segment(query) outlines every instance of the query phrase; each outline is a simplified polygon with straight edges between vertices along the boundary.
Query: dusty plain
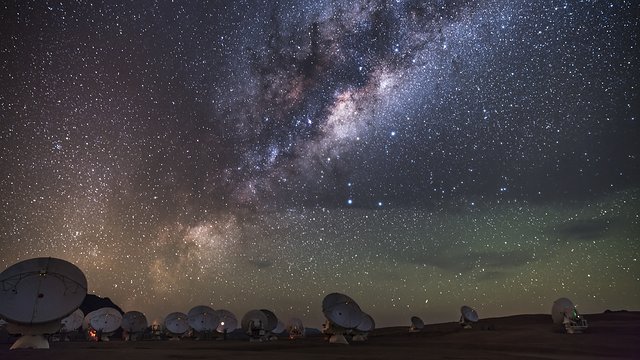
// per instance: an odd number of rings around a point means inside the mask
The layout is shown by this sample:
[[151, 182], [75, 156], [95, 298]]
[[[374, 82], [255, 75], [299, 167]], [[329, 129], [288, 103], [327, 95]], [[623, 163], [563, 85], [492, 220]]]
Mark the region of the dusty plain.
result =
[[408, 327], [394, 327], [377, 329], [371, 333], [367, 342], [344, 345], [328, 344], [322, 336], [291, 340], [284, 338], [269, 343], [253, 343], [237, 340], [217, 341], [213, 340], [205, 341], [186, 340], [178, 341], [149, 341], [126, 342], [122, 341], [98, 342], [73, 341], [69, 342], [53, 342], [49, 350], [35, 350], [31, 349], [9, 350], [9, 344], [0, 344], [0, 360], [25, 359], [93, 360], [112, 359], [158, 360], [167, 359], [254, 359], [258, 360], [315, 359], [582, 359], [640, 359], [640, 311], [622, 311], [585, 315], [590, 326], [586, 333], [572, 335], [564, 334], [553, 328], [550, 315], [521, 315], [498, 318], [483, 319], [471, 329], [461, 329], [457, 323], [449, 323], [426, 325], [423, 331], [418, 333], [408, 333]]

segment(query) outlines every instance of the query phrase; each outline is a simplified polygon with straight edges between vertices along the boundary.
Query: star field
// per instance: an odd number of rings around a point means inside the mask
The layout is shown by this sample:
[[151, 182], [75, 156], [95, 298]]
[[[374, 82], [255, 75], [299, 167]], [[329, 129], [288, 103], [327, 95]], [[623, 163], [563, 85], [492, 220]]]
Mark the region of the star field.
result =
[[321, 300], [328, 293], [337, 291], [351, 295], [381, 326], [405, 324], [416, 314], [428, 323], [457, 320], [460, 304], [476, 307], [481, 317], [521, 313], [547, 313], [556, 297], [569, 296], [583, 312], [640, 308], [640, 166], [638, 150], [640, 5], [632, 1], [335, 1], [91, 2], [11, 1], [0, 4], [0, 269], [35, 256], [54, 256], [76, 263], [87, 275], [90, 292], [111, 298], [125, 310], [144, 311], [151, 319], [202, 304], [232, 310], [239, 317], [252, 308], [268, 308], [284, 319], [294, 316], [317, 328], [322, 321]]

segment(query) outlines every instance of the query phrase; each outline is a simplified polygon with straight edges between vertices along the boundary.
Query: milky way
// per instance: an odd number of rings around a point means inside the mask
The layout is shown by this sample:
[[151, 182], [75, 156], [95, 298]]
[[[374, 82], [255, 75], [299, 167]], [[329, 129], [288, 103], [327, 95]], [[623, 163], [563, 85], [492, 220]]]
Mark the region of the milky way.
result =
[[460, 304], [474, 306], [482, 316], [547, 312], [556, 297], [569, 296], [583, 312], [640, 308], [640, 219], [638, 47], [640, 5], [630, 1], [334, 1], [125, 2], [85, 3], [9, 1], [0, 5], [0, 212], [0, 269], [33, 256], [54, 256], [76, 263], [87, 275], [90, 292], [109, 297], [126, 310], [140, 310], [154, 318], [202, 304], [233, 310], [239, 317], [252, 308], [269, 308], [284, 319], [294, 316], [317, 328], [322, 320], [321, 299], [327, 292], [346, 292], [382, 325], [407, 324], [413, 314], [431, 322], [456, 320]]

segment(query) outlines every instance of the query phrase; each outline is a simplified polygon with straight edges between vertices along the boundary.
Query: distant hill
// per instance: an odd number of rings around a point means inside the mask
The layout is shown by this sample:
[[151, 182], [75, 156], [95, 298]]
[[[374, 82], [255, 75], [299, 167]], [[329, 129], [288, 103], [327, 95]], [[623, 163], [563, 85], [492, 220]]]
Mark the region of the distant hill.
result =
[[105, 307], [109, 307], [113, 308], [117, 310], [122, 314], [125, 312], [109, 298], [107, 297], [103, 298], [93, 294], [87, 294], [84, 300], [79, 308], [82, 310], [85, 315], [91, 312], [99, 309]]

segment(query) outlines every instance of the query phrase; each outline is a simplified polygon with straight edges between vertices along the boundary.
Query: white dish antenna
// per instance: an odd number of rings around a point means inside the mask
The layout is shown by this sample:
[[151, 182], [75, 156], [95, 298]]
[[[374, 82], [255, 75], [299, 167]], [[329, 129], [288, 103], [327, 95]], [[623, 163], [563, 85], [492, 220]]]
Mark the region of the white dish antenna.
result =
[[304, 330], [304, 326], [302, 320], [298, 318], [290, 318], [287, 323], [287, 325], [286, 327], [288, 332], [290, 332], [293, 330]]
[[164, 322], [164, 326], [167, 331], [172, 334], [177, 335], [182, 335], [186, 333], [190, 329], [187, 315], [183, 313], [179, 312], [173, 312], [166, 316]]
[[267, 323], [265, 327], [263, 328], [267, 331], [275, 332], [274, 331], [278, 325], [278, 319], [276, 315], [272, 311], [265, 309], [260, 309], [260, 311], [264, 313], [267, 319]]
[[339, 293], [332, 293], [328, 295], [323, 299], [322, 306], [323, 312], [339, 304], [352, 304], [352, 307], [357, 308], [357, 310], [361, 311], [359, 306], [353, 299], [346, 295]]
[[58, 321], [74, 312], [81, 304], [87, 293], [87, 282], [85, 276], [79, 268], [67, 261], [55, 258], [34, 258], [17, 263], [4, 270], [0, 275], [0, 316], [10, 323], [21, 324], [40, 324]]
[[66, 317], [61, 320], [61, 326], [60, 332], [65, 333], [72, 332], [79, 329], [82, 326], [84, 318], [84, 314], [81, 309], [77, 309], [73, 313]]
[[552, 319], [554, 324], [562, 324], [566, 314], [570, 314], [575, 308], [575, 306], [571, 300], [567, 298], [560, 298], [555, 300], [552, 307], [551, 311]]
[[220, 309], [221, 310], [216, 310], [216, 314], [219, 320], [219, 324], [215, 331], [220, 333], [229, 332], [236, 330], [238, 326], [238, 322], [236, 317], [231, 311]]
[[357, 327], [363, 320], [364, 315], [358, 306], [354, 303], [341, 303], [335, 305], [328, 309], [324, 311], [324, 314], [328, 320], [334, 324], [346, 329], [353, 329]]
[[478, 322], [479, 318], [477, 313], [474, 309], [466, 305], [461, 307], [460, 311], [462, 316], [466, 323], [467, 322], [471, 322], [473, 323]]
[[271, 332], [275, 334], [280, 334], [284, 332], [286, 330], [286, 326], [285, 325], [282, 321], [278, 320], [276, 328]]
[[255, 329], [260, 329], [265, 330], [268, 322], [267, 315], [266, 317], [265, 313], [259, 310], [251, 310], [242, 317], [241, 324], [243, 330], [248, 331]]
[[117, 310], [113, 308], [109, 307], [104, 307], [89, 313], [84, 319], [88, 319], [88, 322], [92, 329], [93, 329], [104, 334], [114, 333], [120, 326], [122, 322], [122, 314]]
[[559, 325], [564, 325], [566, 332], [570, 334], [581, 333], [588, 328], [587, 320], [580, 315], [572, 301], [567, 298], [558, 298], [553, 304], [551, 312], [553, 323]]
[[363, 332], [369, 332], [374, 330], [375, 328], [375, 322], [373, 318], [368, 314], [364, 313], [362, 313], [362, 319], [355, 329], [358, 331]]
[[87, 282], [86, 278], [80, 269], [67, 261], [55, 258], [34, 258], [17, 263], [4, 270], [0, 275], [0, 317], [6, 320], [9, 324], [8, 330], [18, 332], [24, 335], [12, 345], [11, 349], [22, 348], [49, 348], [48, 340], [42, 335], [57, 332], [61, 326], [60, 321], [72, 313], [80, 306], [86, 295], [87, 289]]
[[424, 323], [422, 319], [421, 318], [416, 316], [412, 316], [410, 320], [411, 322], [411, 324], [410, 331], [415, 332], [421, 331], [424, 327]]
[[305, 329], [302, 320], [298, 318], [292, 318], [288, 320], [286, 328], [290, 338], [292, 339], [300, 337], [303, 337], [305, 334]]
[[362, 311], [359, 306], [353, 299], [346, 295], [338, 293], [331, 293], [324, 298], [322, 304], [323, 312], [327, 320], [324, 326], [323, 333], [330, 335], [329, 343], [337, 343], [348, 344], [344, 335], [355, 334], [351, 340], [358, 341], [366, 340], [367, 332], [373, 329], [375, 326], [373, 319]]
[[215, 311], [211, 308], [207, 306], [201, 305], [193, 308], [189, 311], [188, 316], [188, 323], [190, 327], [199, 332], [211, 332], [215, 330], [219, 325], [218, 317]]
[[122, 329], [130, 333], [137, 333], [146, 331], [149, 325], [146, 316], [142, 312], [136, 311], [130, 311], [125, 313], [122, 317], [122, 321], [121, 325]]

